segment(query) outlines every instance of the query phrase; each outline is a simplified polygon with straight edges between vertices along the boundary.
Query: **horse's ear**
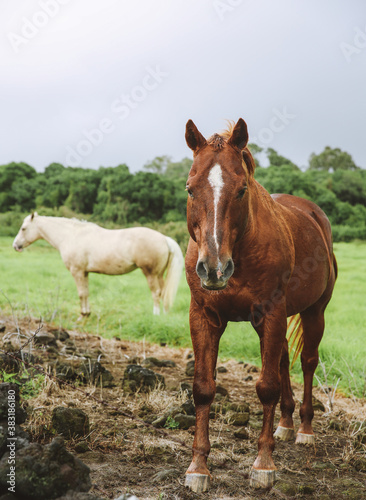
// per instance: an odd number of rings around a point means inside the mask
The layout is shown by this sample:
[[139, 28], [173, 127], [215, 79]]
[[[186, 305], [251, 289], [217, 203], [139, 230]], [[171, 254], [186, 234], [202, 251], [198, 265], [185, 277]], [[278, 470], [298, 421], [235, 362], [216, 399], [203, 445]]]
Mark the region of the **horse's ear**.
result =
[[34, 219], [35, 213], [33, 212], [32, 211], [30, 220], [32, 221]]
[[200, 133], [192, 120], [188, 120], [186, 127], [185, 139], [189, 148], [196, 152], [205, 145], [208, 144], [206, 140], [201, 133]]
[[244, 149], [248, 142], [248, 137], [249, 139], [248, 132], [246, 122], [241, 118], [240, 118], [233, 129], [232, 133], [228, 141], [228, 144], [237, 148], [240, 150]]

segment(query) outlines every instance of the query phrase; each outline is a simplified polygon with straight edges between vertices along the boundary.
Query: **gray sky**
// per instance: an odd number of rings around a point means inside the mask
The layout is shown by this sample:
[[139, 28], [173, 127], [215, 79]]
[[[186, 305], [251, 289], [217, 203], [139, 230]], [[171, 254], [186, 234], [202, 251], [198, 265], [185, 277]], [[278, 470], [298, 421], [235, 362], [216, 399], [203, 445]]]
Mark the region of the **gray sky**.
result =
[[366, 168], [365, 130], [366, 126], [366, 3], [362, 0], [153, 0], [17, 0], [0, 0], [1, 14], [0, 62], [1, 66], [0, 90], [0, 164], [16, 161], [25, 161], [41, 171], [51, 162], [95, 168], [126, 163], [133, 172], [158, 155], [171, 155], [175, 161], [191, 154], [184, 141], [185, 122], [191, 117], [205, 137], [224, 128], [226, 119], [245, 118], [252, 140], [265, 147], [271, 147], [301, 166], [306, 166], [310, 153], [319, 152], [327, 145], [345, 150], [352, 155], [357, 165]]

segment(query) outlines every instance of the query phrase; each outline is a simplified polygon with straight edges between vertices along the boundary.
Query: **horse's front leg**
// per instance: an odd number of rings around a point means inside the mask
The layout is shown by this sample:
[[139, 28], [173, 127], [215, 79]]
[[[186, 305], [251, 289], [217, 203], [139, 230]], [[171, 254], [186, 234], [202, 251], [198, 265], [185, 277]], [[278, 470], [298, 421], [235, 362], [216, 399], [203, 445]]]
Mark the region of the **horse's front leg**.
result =
[[285, 309], [281, 308], [265, 315], [260, 326], [256, 327], [257, 332], [260, 338], [262, 363], [261, 373], [256, 385], [257, 394], [263, 406], [263, 424], [258, 443], [258, 455], [253, 465], [250, 484], [255, 487], [267, 487], [273, 485], [275, 478], [275, 472], [276, 468], [272, 458], [272, 453], [275, 446], [275, 442], [273, 434], [273, 428], [275, 409], [280, 397], [280, 360], [286, 334], [287, 325]]
[[208, 490], [209, 482], [211, 477], [207, 467], [207, 458], [210, 452], [209, 431], [209, 417], [210, 407], [215, 395], [216, 387], [214, 377], [220, 338], [225, 328], [226, 324], [222, 324], [221, 320], [217, 317], [218, 326], [216, 326], [203, 315], [202, 311], [196, 306], [191, 304], [190, 313], [190, 325], [192, 342], [194, 350], [195, 362], [195, 367], [193, 388], [193, 392], [196, 414], [195, 433], [193, 447], [193, 459], [186, 473], [186, 485], [197, 493]]
[[80, 270], [70, 269], [70, 271], [75, 281], [79, 297], [80, 298], [81, 316], [79, 319], [86, 317], [90, 315], [89, 298], [88, 274], [88, 273]]

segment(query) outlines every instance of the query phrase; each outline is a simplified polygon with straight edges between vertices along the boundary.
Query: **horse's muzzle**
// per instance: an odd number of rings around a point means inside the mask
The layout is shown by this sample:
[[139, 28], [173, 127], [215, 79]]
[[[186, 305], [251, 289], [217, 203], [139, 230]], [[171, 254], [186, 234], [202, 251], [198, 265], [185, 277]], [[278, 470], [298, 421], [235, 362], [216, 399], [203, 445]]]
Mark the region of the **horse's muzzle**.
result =
[[23, 249], [22, 245], [18, 245], [15, 241], [13, 244], [13, 247], [16, 251], [21, 252]]
[[199, 259], [196, 266], [196, 270], [197, 274], [201, 280], [201, 286], [206, 289], [211, 290], [222, 290], [226, 288], [229, 279], [232, 275], [234, 271], [234, 264], [231, 258], [230, 258], [224, 263], [219, 262], [218, 266], [214, 268], [209, 266], [207, 260]]

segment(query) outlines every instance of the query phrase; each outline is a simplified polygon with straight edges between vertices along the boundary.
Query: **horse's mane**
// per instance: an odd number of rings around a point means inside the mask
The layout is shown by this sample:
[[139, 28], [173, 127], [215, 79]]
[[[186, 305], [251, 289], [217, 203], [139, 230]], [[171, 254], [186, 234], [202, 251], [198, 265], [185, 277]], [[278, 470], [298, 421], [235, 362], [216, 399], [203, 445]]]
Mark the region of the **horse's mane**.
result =
[[74, 217], [70, 218], [66, 217], [62, 217], [46, 216], [49, 220], [50, 219], [57, 221], [57, 220], [61, 222], [66, 221], [70, 224], [74, 225], [75, 226], [86, 225], [90, 225], [99, 226], [93, 222], [89, 222], [89, 221], [83, 219], [81, 220]]
[[[235, 122], [231, 120], [227, 120], [227, 128], [219, 134], [215, 133], [207, 140], [207, 143], [213, 147], [215, 151], [220, 151], [228, 141], [232, 134], [233, 130], [235, 126]], [[255, 162], [253, 157], [247, 145], [242, 151], [243, 164], [243, 168], [248, 172], [249, 176], [253, 176], [255, 169]]]

